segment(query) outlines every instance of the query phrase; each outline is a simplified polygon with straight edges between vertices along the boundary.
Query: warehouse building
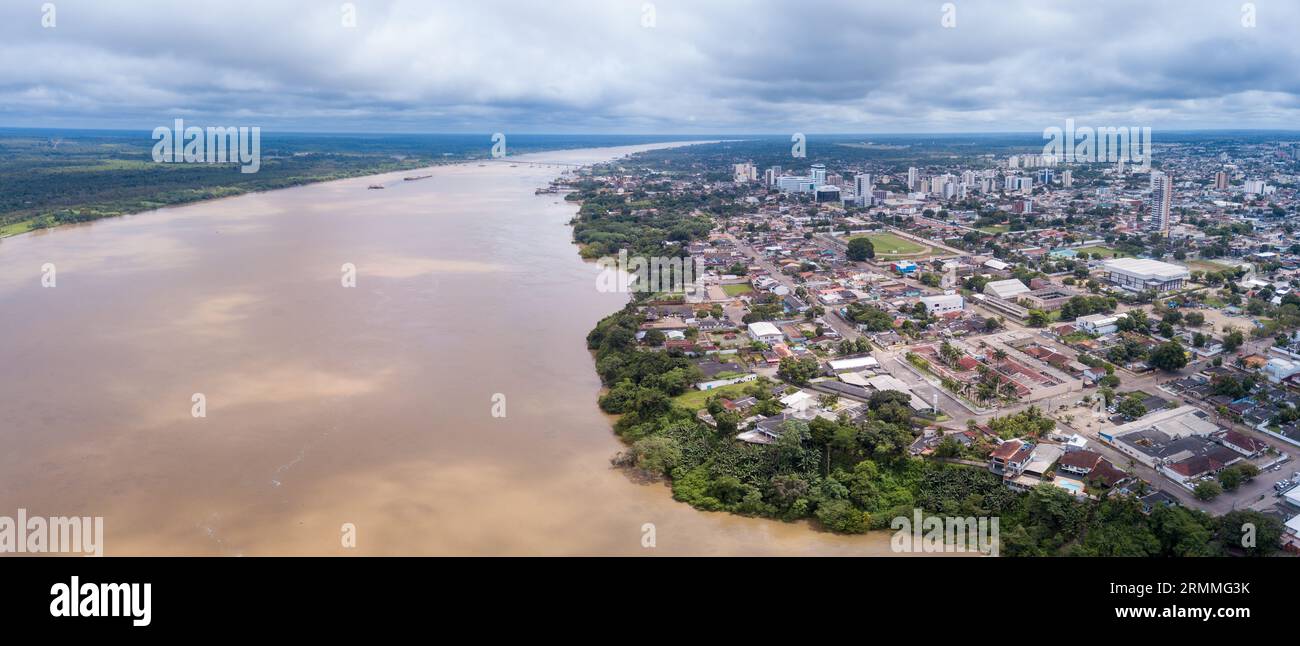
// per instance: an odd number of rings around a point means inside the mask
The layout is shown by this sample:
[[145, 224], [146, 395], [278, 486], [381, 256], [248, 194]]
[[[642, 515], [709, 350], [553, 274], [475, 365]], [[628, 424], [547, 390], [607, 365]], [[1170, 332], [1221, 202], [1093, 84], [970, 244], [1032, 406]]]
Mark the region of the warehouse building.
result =
[[1103, 267], [1107, 281], [1124, 289], [1139, 292], [1149, 290], [1165, 292], [1181, 289], [1190, 277], [1190, 273], [1186, 267], [1149, 259], [1119, 258], [1105, 261]]

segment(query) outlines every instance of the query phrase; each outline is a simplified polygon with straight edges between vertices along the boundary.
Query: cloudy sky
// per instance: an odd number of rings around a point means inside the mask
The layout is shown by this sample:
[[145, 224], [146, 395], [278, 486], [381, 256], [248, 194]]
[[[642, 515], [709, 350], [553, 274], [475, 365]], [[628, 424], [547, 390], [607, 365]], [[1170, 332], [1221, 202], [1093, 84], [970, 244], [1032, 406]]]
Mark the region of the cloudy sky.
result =
[[[328, 0], [53, 0], [53, 27], [40, 0], [0, 0], [0, 127], [154, 128], [181, 116], [196, 125], [255, 125], [282, 130], [367, 132], [716, 133], [1036, 132], [1072, 117], [1081, 125], [1137, 125], [1158, 128], [1297, 128], [1300, 118], [1300, 2], [1200, 0], [955, 0], [951, 3], [923, 0], [652, 0], [355, 0], [347, 4]], [[350, 4], [355, 10], [355, 27], [344, 26]]]

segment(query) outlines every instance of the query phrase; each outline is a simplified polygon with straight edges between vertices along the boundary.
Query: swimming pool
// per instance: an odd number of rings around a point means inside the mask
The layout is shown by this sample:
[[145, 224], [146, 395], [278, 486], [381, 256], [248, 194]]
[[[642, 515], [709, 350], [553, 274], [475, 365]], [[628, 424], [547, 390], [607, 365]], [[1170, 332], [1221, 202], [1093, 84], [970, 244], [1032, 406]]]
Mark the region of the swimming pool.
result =
[[1058, 479], [1053, 483], [1059, 487], [1065, 489], [1075, 495], [1082, 495], [1084, 491], [1082, 483], [1072, 480]]

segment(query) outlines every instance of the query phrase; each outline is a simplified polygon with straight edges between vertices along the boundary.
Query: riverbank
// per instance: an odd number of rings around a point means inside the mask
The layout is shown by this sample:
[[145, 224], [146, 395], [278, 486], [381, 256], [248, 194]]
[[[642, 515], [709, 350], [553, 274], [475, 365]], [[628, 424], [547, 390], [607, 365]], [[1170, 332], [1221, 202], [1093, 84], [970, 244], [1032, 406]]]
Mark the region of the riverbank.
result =
[[[31, 232], [213, 200], [332, 181], [484, 160], [490, 145], [488, 135], [319, 135], [295, 133], [268, 134], [263, 138], [258, 172], [245, 174], [231, 164], [183, 163], [155, 163], [151, 157], [152, 140], [147, 132], [32, 130], [0, 128], [0, 239]], [[513, 156], [586, 148], [592, 142], [607, 144], [657, 142], [657, 137], [636, 136], [512, 135], [509, 151]]]
[[[103, 516], [106, 555], [889, 555], [888, 535], [846, 536], [813, 531], [806, 525], [701, 511], [673, 500], [663, 484], [640, 481], [609, 465], [609, 457], [623, 448], [594, 402], [602, 386], [581, 343], [592, 322], [624, 307], [627, 295], [596, 290], [597, 267], [577, 256], [570, 226], [576, 205], [555, 195], [535, 195], [559, 170], [501, 163], [439, 166], [423, 181], [402, 182], [403, 172], [379, 177], [388, 190], [366, 190], [373, 177], [326, 182], [175, 207], [7, 239], [1, 246], [0, 307], [24, 316], [0, 317], [0, 334], [24, 341], [0, 346], [0, 378], [10, 390], [0, 406], [0, 505], [37, 514]], [[561, 150], [533, 157], [578, 166], [607, 162], [634, 148]], [[356, 548], [340, 546], [339, 527], [346, 522], [358, 528]], [[58, 266], [57, 289], [40, 286], [44, 263]], [[356, 265], [356, 288], [340, 286], [340, 265]], [[206, 418], [192, 417], [194, 393], [206, 395]], [[504, 416], [493, 415], [496, 394], [505, 396]]]

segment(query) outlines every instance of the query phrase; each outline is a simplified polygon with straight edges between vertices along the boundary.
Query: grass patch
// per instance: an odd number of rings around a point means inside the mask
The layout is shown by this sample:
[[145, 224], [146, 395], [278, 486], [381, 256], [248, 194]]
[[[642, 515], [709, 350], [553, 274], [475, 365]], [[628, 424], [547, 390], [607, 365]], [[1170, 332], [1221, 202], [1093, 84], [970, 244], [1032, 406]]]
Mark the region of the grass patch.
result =
[[17, 235], [30, 231], [31, 221], [20, 221], [0, 226], [0, 238]]
[[1076, 253], [1101, 254], [1107, 258], [1127, 257], [1129, 255], [1108, 247], [1102, 246], [1089, 246], [1075, 249]]
[[726, 295], [733, 297], [754, 292], [752, 285], [741, 283], [737, 284], [721, 285], [722, 289]]
[[704, 391], [693, 389], [674, 398], [673, 402], [694, 412], [704, 408], [709, 397], [715, 394], [729, 398], [744, 398], [745, 388], [753, 382], [745, 382], [732, 384]]
[[1006, 233], [1010, 230], [1010, 225], [1002, 224], [1004, 225], [991, 225], [982, 227], [978, 227], [978, 231], [994, 235]]
[[1199, 270], [1209, 272], [1220, 272], [1232, 269], [1230, 266], [1209, 260], [1195, 259], [1183, 261], [1191, 270]]

